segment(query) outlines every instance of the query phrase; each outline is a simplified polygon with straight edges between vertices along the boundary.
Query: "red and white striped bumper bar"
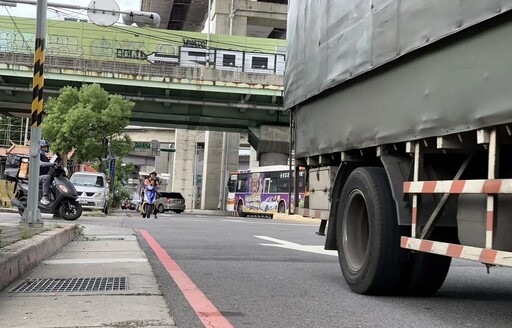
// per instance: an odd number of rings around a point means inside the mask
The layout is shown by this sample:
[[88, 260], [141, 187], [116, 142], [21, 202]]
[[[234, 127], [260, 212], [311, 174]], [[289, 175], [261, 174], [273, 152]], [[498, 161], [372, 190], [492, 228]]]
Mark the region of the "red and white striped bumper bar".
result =
[[417, 194], [431, 194], [435, 193], [450, 194], [488, 194], [486, 225], [486, 248], [481, 248], [415, 238], [415, 228], [417, 221], [417, 203], [413, 198], [412, 219], [413, 234], [412, 238], [403, 236], [401, 239], [401, 247], [412, 250], [442, 255], [452, 257], [477, 261], [488, 264], [507, 266], [512, 267], [512, 252], [502, 251], [492, 249], [493, 226], [494, 220], [494, 199], [492, 195], [501, 194], [512, 194], [512, 179], [491, 179], [487, 180], [461, 180], [404, 182], [404, 193]]
[[423, 193], [427, 194], [438, 193], [463, 194], [465, 193], [480, 194], [493, 194], [512, 193], [512, 179], [496, 179], [492, 180], [459, 180], [437, 181], [404, 182], [404, 193]]
[[455, 244], [412, 238], [401, 236], [401, 247], [412, 250], [436, 254], [452, 257], [477, 261], [482, 263], [512, 267], [512, 252], [499, 251], [497, 250], [480, 248]]

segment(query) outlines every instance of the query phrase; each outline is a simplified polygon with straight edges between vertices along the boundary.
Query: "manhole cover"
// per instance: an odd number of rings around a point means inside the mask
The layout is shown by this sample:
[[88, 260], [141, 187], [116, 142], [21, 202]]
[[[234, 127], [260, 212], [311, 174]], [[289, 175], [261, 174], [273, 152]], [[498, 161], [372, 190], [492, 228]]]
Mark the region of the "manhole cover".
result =
[[9, 293], [24, 293], [67, 292], [78, 292], [101, 291], [119, 291], [128, 289], [127, 277], [91, 277], [87, 278], [56, 278], [34, 279], [27, 279], [25, 280], [9, 291]]

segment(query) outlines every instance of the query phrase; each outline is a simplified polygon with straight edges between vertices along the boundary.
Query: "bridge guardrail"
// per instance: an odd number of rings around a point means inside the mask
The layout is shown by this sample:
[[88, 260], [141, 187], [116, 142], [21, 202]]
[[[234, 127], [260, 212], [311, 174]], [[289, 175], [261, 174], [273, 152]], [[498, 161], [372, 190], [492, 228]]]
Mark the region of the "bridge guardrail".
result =
[[[206, 81], [241, 84], [283, 87], [283, 75], [242, 72], [238, 71], [220, 70], [213, 68], [207, 68], [203, 66], [195, 67], [185, 67], [167, 63], [133, 63], [109, 61], [85, 59], [81, 58], [69, 58], [53, 56], [47, 56], [45, 62], [45, 71], [51, 73], [56, 73], [77, 74], [81, 72], [97, 73], [97, 77], [109, 77], [122, 78], [124, 74], [126, 79], [149, 80], [156, 78], [169, 78], [168, 82], [187, 83], [195, 84], [193, 81]], [[5, 64], [10, 65], [10, 69], [19, 69], [24, 66], [27, 70], [31, 71], [33, 66], [33, 56], [29, 54], [6, 52], [0, 52], [0, 64]]]

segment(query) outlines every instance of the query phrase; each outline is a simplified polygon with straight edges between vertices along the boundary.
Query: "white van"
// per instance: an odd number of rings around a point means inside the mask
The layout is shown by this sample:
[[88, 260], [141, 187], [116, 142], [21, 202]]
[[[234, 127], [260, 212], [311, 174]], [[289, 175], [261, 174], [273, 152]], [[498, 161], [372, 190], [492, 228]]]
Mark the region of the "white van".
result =
[[90, 209], [101, 210], [103, 213], [108, 214], [108, 190], [109, 190], [106, 176], [104, 173], [94, 172], [77, 172], [72, 175], [70, 180], [74, 185], [78, 193], [78, 200], [84, 209]]

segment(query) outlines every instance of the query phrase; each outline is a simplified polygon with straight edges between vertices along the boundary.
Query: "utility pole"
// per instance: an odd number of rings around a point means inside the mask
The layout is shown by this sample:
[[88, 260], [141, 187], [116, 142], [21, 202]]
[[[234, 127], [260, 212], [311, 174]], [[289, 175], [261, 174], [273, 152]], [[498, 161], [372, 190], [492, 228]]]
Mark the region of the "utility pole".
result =
[[44, 67], [45, 55], [45, 42], [47, 14], [47, 0], [37, 0], [36, 27], [36, 34], [34, 60], [33, 89], [33, 95], [31, 111], [31, 133], [29, 171], [29, 188], [28, 193], [27, 208], [24, 212], [21, 223], [32, 227], [44, 225], [38, 205], [40, 153], [41, 129], [43, 110]]
[[[27, 207], [23, 215], [20, 223], [31, 227], [42, 226], [43, 224], [41, 213], [38, 207], [39, 195], [39, 178], [41, 129], [43, 114], [43, 102], [45, 47], [45, 43], [47, 15], [47, 10], [48, 4], [47, 0], [1, 0], [2, 5], [11, 6], [16, 6], [18, 3], [36, 5], [36, 34], [34, 60], [33, 89], [33, 97], [31, 111], [31, 128], [29, 172], [29, 186], [27, 203]], [[123, 22], [130, 25], [134, 23], [140, 26], [145, 26], [150, 25], [156, 27], [160, 24], [160, 16], [156, 13], [125, 11], [120, 11], [117, 3], [113, 0], [103, 0], [101, 4], [94, 1], [89, 4], [93, 7], [83, 7], [75, 5], [69, 5], [57, 3], [49, 3], [53, 7], [67, 8], [70, 9], [87, 10], [89, 18], [97, 25], [106, 26], [113, 25], [119, 18], [119, 14], [123, 14]]]

